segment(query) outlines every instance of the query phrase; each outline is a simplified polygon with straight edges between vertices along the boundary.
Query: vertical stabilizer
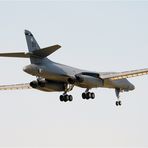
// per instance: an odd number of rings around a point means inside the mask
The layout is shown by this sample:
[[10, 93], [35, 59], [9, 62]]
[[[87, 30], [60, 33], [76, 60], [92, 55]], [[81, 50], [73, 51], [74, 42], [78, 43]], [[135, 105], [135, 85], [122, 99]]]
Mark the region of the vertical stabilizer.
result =
[[[26, 39], [29, 52], [32, 52], [40, 49], [39, 45], [38, 44], [31, 32], [27, 30], [25, 30], [25, 35]], [[36, 64], [41, 63], [41, 59], [31, 57], [30, 59], [31, 63], [32, 63]]]
[[40, 48], [37, 42], [30, 31], [26, 30], [25, 29], [25, 34], [28, 47], [28, 49], [30, 52], [40, 49]]

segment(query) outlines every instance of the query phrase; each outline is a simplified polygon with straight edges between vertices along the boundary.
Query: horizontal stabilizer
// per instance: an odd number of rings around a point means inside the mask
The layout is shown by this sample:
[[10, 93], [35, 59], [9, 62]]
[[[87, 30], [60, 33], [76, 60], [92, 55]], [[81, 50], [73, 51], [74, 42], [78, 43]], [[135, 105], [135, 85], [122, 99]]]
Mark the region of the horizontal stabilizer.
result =
[[25, 52], [21, 52], [7, 53], [0, 53], [0, 57], [11, 57], [26, 58], [34, 57], [37, 58], [44, 58], [51, 54], [61, 47], [60, 45], [55, 45], [41, 49], [26, 53]]
[[0, 57], [15, 57], [24, 58], [28, 58], [32, 55], [30, 53], [20, 52], [16, 52], [14, 53], [0, 53]]
[[44, 58], [45, 57], [46, 57], [54, 52], [60, 48], [62, 47], [59, 45], [54, 45], [49, 47], [48, 47], [37, 50], [33, 51], [32, 54], [36, 56]]

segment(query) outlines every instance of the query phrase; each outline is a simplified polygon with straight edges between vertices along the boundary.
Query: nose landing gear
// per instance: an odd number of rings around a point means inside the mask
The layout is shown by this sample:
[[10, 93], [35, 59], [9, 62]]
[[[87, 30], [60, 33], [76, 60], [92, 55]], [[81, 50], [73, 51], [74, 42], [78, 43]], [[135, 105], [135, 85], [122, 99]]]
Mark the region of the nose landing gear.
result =
[[121, 106], [122, 104], [121, 100], [120, 99], [120, 95], [121, 89], [120, 88], [116, 88], [115, 90], [116, 98], [117, 96], [117, 101], [115, 102], [116, 106]]

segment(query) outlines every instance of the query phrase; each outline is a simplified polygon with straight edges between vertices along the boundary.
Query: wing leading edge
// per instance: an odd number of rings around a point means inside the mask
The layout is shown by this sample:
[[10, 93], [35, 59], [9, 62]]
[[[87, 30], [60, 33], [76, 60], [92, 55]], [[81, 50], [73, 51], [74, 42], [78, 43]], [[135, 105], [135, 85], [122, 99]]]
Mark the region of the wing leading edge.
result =
[[28, 84], [30, 83], [23, 83], [25, 84], [20, 84], [6, 85], [2, 85], [0, 86], [0, 90], [12, 90], [25, 89], [31, 89], [32, 87]]
[[146, 75], [148, 74], [148, 68], [146, 69], [142, 69], [138, 70], [128, 71], [117, 73], [106, 74], [99, 76], [103, 79], [118, 80], [128, 78], [135, 77], [139, 76]]

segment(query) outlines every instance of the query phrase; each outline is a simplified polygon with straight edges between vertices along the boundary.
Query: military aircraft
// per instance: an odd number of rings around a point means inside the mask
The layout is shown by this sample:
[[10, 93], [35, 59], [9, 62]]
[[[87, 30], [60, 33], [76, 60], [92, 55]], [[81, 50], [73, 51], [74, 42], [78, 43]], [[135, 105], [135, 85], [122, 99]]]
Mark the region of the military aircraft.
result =
[[92, 92], [90, 92], [90, 89], [99, 87], [115, 89], [115, 93], [117, 98], [116, 105], [119, 106], [121, 105], [120, 95], [120, 91], [121, 92], [127, 91], [125, 92], [131, 91], [135, 89], [135, 86], [128, 81], [127, 78], [129, 78], [148, 74], [148, 69], [143, 69], [130, 71], [120, 72], [93, 72], [76, 68], [75, 68], [54, 62], [46, 57], [50, 55], [61, 47], [60, 45], [55, 45], [48, 47], [44, 48], [40, 48], [32, 33], [30, 32], [31, 31], [25, 30], [25, 35], [28, 47], [29, 52], [25, 52], [5, 53], [0, 53], [1, 58], [2, 57], [7, 57], [26, 58], [30, 58], [30, 60], [31, 64], [27, 65], [22, 69], [27, 73], [31, 75], [36, 76], [36, 80], [33, 81], [29, 83], [9, 85], [4, 85], [0, 86], [0, 90], [6, 90], [25, 89], [29, 89], [31, 88], [43, 91], [49, 92], [62, 91], [63, 93], [59, 98], [60, 100], [65, 102], [73, 100], [73, 96], [67, 94], [76, 86], [87, 89], [82, 93], [82, 98], [85, 99], [94, 99], [96, 95]]

